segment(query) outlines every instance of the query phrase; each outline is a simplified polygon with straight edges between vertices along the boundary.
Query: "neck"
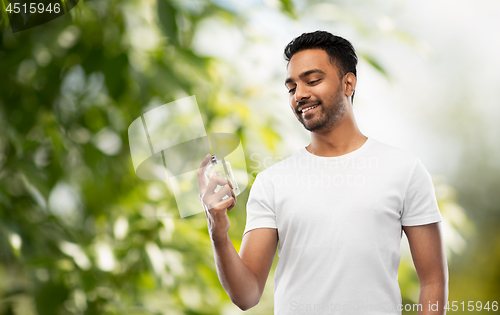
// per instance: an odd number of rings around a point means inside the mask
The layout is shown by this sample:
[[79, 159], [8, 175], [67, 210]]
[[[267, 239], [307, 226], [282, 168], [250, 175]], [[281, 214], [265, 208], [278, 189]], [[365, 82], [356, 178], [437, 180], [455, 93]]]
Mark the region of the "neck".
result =
[[347, 112], [338, 125], [323, 133], [311, 132], [311, 143], [305, 148], [311, 153], [318, 156], [332, 157], [344, 155], [357, 149], [363, 145], [366, 141], [367, 137], [361, 133], [355, 120], [351, 105], [349, 103]]

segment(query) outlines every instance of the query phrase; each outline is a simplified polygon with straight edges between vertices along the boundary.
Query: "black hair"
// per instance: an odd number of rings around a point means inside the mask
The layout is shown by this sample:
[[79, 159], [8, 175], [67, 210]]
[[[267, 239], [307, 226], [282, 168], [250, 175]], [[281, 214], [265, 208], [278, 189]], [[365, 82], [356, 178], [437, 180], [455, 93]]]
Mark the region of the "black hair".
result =
[[[356, 68], [358, 60], [353, 46], [348, 40], [325, 31], [316, 31], [309, 33], [304, 33], [294, 39], [285, 47], [284, 54], [285, 60], [289, 63], [294, 54], [303, 50], [310, 49], [322, 49], [330, 56], [330, 63], [336, 65], [341, 73], [339, 73], [341, 79], [346, 73], [352, 72], [357, 77]], [[354, 90], [350, 100], [352, 102], [354, 95]]]

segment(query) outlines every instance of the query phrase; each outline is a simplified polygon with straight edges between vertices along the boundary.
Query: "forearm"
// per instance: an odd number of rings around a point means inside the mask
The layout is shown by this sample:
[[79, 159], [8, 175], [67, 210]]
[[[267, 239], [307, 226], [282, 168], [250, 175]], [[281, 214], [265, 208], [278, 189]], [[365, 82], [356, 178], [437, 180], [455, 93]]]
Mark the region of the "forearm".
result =
[[260, 296], [257, 279], [254, 273], [247, 267], [238, 254], [235, 249], [227, 234], [219, 240], [212, 240], [215, 263], [219, 279], [223, 287], [228, 294], [234, 304], [238, 306], [241, 310], [246, 310], [256, 305], [260, 299]]
[[426, 285], [422, 285], [420, 288], [419, 304], [422, 305], [422, 310], [418, 312], [418, 315], [443, 315], [447, 313], [445, 308], [448, 296], [447, 282], [443, 282], [441, 283], [437, 283]]
[[402, 226], [408, 239], [412, 256], [419, 279], [420, 287], [419, 306], [420, 304], [418, 315], [443, 315], [447, 313], [445, 309], [448, 296], [448, 270], [440, 223], [439, 222], [415, 226]]

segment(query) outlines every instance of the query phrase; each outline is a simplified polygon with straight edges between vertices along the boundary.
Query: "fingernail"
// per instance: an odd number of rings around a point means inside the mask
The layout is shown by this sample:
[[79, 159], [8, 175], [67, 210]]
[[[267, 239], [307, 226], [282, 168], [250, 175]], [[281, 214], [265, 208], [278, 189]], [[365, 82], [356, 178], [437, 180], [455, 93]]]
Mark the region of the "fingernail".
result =
[[210, 156], [210, 154], [207, 154], [205, 158]]

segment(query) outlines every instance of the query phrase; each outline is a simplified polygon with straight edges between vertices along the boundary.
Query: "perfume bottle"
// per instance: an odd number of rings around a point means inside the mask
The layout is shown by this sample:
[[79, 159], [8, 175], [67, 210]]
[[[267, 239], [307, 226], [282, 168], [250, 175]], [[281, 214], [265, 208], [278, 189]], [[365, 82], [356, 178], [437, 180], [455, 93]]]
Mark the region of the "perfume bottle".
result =
[[[236, 196], [240, 193], [238, 185], [235, 179], [231, 168], [230, 163], [224, 160], [220, 160], [214, 155], [212, 155], [209, 163], [206, 168], [204, 173], [207, 186], [209, 181], [212, 176], [217, 175], [228, 180], [231, 184], [233, 188], [232, 190]], [[217, 185], [215, 192], [219, 191], [223, 186]], [[225, 199], [226, 197], [222, 198]]]

